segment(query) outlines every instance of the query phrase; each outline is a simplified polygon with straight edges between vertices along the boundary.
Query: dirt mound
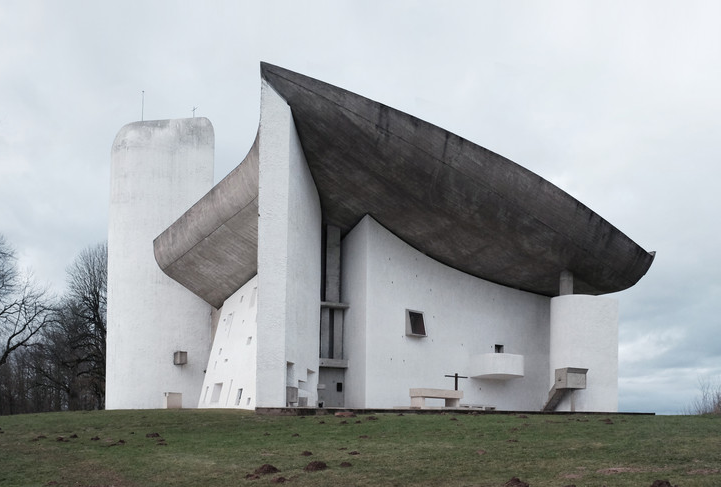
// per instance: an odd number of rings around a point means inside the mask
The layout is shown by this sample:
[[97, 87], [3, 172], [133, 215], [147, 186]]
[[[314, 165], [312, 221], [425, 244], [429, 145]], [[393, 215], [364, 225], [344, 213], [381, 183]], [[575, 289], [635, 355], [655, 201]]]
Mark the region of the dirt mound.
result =
[[504, 487], [530, 487], [528, 483], [521, 481], [518, 477], [514, 477], [504, 484]]
[[350, 467], [353, 465], [349, 462], [347, 462], [345, 461], [340, 463], [340, 467]]
[[312, 452], [306, 450], [301, 453], [302, 456], [311, 456], [312, 454]]
[[650, 487], [677, 487], [679, 486], [674, 486], [667, 480], [657, 480], [653, 482]]
[[326, 463], [321, 461], [313, 461], [308, 464], [304, 469], [304, 471], [309, 472], [324, 470], [328, 468]]
[[283, 483], [289, 480], [282, 476], [278, 476], [280, 477], [276, 477], [271, 480], [272, 483]]
[[280, 471], [279, 469], [270, 464], [265, 464], [260, 467], [257, 468], [254, 472], [254, 474], [260, 475], [267, 474], [276, 473]]

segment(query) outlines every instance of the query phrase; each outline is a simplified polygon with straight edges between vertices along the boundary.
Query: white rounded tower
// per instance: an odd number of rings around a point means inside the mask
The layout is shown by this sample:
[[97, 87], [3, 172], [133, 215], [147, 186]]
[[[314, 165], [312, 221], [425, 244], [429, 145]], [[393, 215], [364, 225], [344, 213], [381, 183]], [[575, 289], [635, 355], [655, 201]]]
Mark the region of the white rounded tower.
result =
[[557, 411], [583, 411], [614, 412], [618, 411], [618, 303], [616, 299], [603, 296], [568, 294], [552, 298], [550, 305], [550, 378], [552, 387], [556, 369], [567, 368], [576, 368], [587, 369], [585, 388], [573, 391], [559, 402]]
[[153, 240], [211, 188], [213, 181], [214, 133], [210, 121], [205, 118], [138, 122], [124, 126], [114, 140], [111, 155], [111, 188], [108, 242], [108, 298], [106, 386], [106, 409], [132, 409], [172, 407], [193, 407], [197, 405], [211, 344], [211, 306], [163, 273], [154, 259]]

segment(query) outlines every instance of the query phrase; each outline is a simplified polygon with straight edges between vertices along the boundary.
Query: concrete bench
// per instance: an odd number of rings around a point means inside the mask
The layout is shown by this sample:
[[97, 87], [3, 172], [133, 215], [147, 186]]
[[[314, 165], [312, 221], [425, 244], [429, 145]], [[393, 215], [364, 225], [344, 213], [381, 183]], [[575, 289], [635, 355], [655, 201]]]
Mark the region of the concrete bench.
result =
[[442, 389], [422, 388], [410, 388], [411, 408], [425, 408], [425, 398], [430, 398], [445, 399], [445, 407], [450, 407], [455, 408], [459, 407], [460, 401], [463, 397], [463, 391]]

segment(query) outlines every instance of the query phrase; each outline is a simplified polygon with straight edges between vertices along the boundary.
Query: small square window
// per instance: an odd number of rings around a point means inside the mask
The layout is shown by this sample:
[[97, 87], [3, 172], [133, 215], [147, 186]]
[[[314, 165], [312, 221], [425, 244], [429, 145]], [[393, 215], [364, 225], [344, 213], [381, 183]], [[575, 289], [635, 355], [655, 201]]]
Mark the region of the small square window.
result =
[[504, 353], [504, 345], [500, 344], [495, 344], [494, 349], [495, 347], [495, 353]]
[[426, 331], [424, 320], [424, 316], [422, 312], [410, 310], [406, 310], [406, 335], [411, 336], [423, 337], [427, 336]]

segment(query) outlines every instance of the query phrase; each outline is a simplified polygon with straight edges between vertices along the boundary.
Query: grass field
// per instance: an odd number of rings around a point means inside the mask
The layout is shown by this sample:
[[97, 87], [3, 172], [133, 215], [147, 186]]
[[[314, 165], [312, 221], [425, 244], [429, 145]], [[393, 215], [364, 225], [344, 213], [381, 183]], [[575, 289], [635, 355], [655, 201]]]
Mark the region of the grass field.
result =
[[[414, 415], [382, 414], [343, 418], [331, 416], [273, 417], [232, 410], [148, 410], [57, 413], [0, 417], [0, 486], [201, 486], [270, 485], [286, 478], [291, 485], [306, 486], [446, 485], [502, 486], [514, 476], [533, 486], [649, 486], [656, 480], [667, 480], [682, 487], [721, 486], [721, 416], [678, 416], [466, 414]], [[266, 463], [280, 471], [253, 477], [254, 471]], [[310, 472], [303, 470], [312, 461], [324, 462], [328, 469]]]

